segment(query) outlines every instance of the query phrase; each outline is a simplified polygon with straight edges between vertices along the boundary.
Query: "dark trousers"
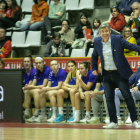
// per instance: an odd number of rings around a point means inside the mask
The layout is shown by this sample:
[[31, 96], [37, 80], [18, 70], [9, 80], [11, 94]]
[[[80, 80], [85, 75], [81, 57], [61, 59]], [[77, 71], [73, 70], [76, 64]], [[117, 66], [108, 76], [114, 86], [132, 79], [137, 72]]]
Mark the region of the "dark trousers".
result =
[[87, 56], [90, 48], [94, 48], [94, 45], [91, 41], [87, 43], [86, 52], [85, 56]]
[[15, 27], [15, 23], [5, 18], [0, 18], [0, 26], [3, 27], [7, 28], [14, 27]]
[[66, 44], [66, 45], [65, 49], [69, 49], [69, 57], [70, 57], [72, 49], [71, 46], [73, 45], [69, 44]]
[[45, 39], [48, 31], [51, 31], [52, 27], [59, 26], [63, 23], [58, 19], [51, 19], [47, 16], [44, 17], [43, 28], [43, 39]]
[[134, 121], [138, 120], [137, 117], [137, 113], [133, 98], [132, 98], [129, 88], [129, 81], [123, 78], [118, 71], [111, 71], [113, 72], [105, 71], [104, 69], [103, 74], [103, 82], [105, 93], [108, 109], [110, 118], [110, 122], [112, 122], [117, 123], [116, 108], [114, 100], [115, 93], [114, 92], [114, 91], [117, 86], [120, 90], [122, 94], [125, 99], [128, 109], [130, 113], [130, 116], [133, 123]]

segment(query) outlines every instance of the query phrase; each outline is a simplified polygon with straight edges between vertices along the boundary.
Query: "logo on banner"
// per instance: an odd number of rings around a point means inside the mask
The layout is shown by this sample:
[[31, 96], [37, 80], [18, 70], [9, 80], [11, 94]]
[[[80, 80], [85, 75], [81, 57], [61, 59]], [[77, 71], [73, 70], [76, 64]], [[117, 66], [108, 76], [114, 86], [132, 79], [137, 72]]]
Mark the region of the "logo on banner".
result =
[[4, 101], [4, 91], [2, 86], [0, 86], [0, 102]]

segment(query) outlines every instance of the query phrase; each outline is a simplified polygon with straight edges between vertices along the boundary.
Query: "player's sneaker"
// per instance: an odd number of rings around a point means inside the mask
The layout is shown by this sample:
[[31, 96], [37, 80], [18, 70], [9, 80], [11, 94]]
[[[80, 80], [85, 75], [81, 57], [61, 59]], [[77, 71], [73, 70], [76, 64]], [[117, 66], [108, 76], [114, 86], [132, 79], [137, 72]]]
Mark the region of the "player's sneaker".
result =
[[125, 123], [128, 124], [132, 124], [132, 122], [130, 117], [129, 115]]
[[58, 117], [53, 121], [57, 123], [65, 120], [64, 117], [64, 115], [58, 114]]
[[54, 122], [54, 121], [57, 117], [54, 115], [53, 114], [51, 118], [46, 121], [52, 123]]
[[34, 119], [34, 122], [40, 123], [43, 122], [47, 122], [47, 116], [39, 115], [38, 117]]
[[80, 120], [81, 123], [86, 123], [89, 119], [90, 121], [90, 116], [86, 115], [84, 119]]
[[72, 117], [68, 120], [66, 121], [69, 122], [70, 122], [74, 120], [74, 115], [72, 113]]
[[100, 122], [100, 118], [98, 117], [93, 117], [89, 120], [86, 121], [89, 123], [99, 123]]
[[108, 117], [106, 117], [104, 121], [107, 125], [108, 124], [110, 123], [110, 118]]
[[38, 116], [33, 115], [31, 118], [27, 119], [27, 122], [31, 122], [30, 123], [34, 122], [34, 121]]

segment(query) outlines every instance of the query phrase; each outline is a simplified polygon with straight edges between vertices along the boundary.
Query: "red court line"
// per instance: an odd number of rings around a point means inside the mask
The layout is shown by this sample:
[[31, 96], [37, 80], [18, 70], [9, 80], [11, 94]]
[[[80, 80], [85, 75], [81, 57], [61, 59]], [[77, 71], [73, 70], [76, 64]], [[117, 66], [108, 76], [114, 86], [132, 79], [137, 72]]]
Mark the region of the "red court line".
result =
[[[8, 127], [23, 128], [62, 128], [77, 129], [103, 129], [101, 128], [105, 125], [103, 124], [97, 124], [99, 125], [92, 124], [94, 125], [90, 124], [37, 124], [21, 123], [9, 123], [5, 122], [7, 123], [0, 123], [0, 127]], [[125, 129], [123, 130], [128, 129], [136, 129], [131, 125], [119, 125], [119, 129]]]

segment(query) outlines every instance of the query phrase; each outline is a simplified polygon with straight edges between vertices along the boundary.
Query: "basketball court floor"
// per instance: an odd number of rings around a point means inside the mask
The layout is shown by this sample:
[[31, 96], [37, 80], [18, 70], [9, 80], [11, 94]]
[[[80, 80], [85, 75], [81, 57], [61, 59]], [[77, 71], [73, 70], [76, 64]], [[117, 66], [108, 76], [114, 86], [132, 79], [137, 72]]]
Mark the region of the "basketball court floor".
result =
[[102, 128], [104, 124], [103, 123], [97, 124], [77, 124], [79, 123], [71, 124], [66, 123], [56, 124], [39, 124], [19, 123], [4, 123], [0, 122], [0, 140], [139, 140], [140, 138], [140, 129], [136, 129], [131, 125], [123, 125], [125, 124], [119, 125], [121, 127], [118, 129], [102, 129]]

